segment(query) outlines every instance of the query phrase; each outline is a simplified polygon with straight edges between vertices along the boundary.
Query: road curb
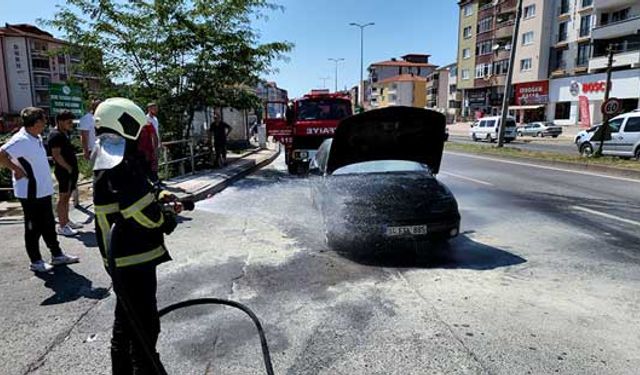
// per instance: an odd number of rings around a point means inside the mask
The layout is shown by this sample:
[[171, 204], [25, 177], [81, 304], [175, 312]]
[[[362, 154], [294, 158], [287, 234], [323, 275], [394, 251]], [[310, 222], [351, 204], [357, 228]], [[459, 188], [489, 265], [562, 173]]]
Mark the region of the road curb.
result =
[[[206, 187], [192, 193], [186, 193], [182, 195], [179, 194], [180, 198], [198, 201], [206, 199], [222, 191], [235, 182], [261, 168], [271, 163], [280, 155], [281, 151], [279, 146], [278, 149], [271, 155], [263, 160], [259, 161], [245, 169], [217, 183]], [[262, 150], [257, 150], [252, 153], [260, 152]]]
[[640, 180], [640, 171], [598, 165], [574, 163], [562, 161], [545, 160], [533, 158], [513, 156], [479, 153], [475, 153], [455, 150], [457, 151], [449, 151], [449, 153], [455, 154], [455, 153], [485, 157], [490, 158], [520, 161], [544, 166], [557, 167], [561, 167], [582, 171], [605, 173], [621, 177], [636, 179]]

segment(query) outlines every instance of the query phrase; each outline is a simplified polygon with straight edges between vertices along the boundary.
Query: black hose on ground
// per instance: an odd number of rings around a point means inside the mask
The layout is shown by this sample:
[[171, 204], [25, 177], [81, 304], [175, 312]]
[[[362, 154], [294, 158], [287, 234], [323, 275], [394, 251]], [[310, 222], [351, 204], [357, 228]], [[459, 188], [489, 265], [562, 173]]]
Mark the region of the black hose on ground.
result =
[[[131, 325], [143, 346], [146, 354], [154, 367], [156, 374], [161, 375], [168, 375], [159, 358], [155, 355], [155, 351], [148, 338], [141, 327], [140, 318], [136, 314], [131, 307], [125, 288], [120, 288], [119, 279], [112, 248], [112, 236], [115, 224], [111, 228], [108, 234], [108, 247], [106, 252], [108, 269], [111, 276], [114, 290], [118, 290], [117, 297], [122, 304], [129, 318]], [[187, 300], [170, 305], [159, 310], [159, 318], [178, 309], [199, 305], [208, 305], [212, 304], [229, 306], [241, 310], [250, 317], [257, 329], [260, 340], [263, 358], [267, 375], [274, 375], [272, 362], [265, 334], [259, 319], [248, 307], [238, 302], [216, 298], [201, 298]]]

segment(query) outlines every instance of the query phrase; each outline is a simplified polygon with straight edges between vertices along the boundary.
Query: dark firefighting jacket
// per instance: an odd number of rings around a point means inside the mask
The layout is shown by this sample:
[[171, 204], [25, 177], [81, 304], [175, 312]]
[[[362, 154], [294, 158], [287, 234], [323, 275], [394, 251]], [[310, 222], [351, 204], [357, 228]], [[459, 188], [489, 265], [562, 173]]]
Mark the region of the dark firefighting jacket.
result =
[[156, 265], [171, 259], [164, 245], [163, 227], [166, 222], [160, 205], [157, 201], [152, 184], [148, 180], [138, 157], [125, 157], [120, 164], [111, 169], [94, 171], [94, 201], [97, 241], [106, 268], [107, 264], [108, 233], [113, 224], [116, 224], [111, 238], [112, 248], [117, 268], [148, 264]]

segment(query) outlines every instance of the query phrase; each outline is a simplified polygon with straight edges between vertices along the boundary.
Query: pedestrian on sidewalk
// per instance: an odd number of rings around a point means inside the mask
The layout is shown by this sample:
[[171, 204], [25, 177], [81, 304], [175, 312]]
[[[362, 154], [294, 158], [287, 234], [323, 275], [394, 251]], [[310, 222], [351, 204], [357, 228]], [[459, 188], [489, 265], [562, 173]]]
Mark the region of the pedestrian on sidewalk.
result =
[[[31, 262], [30, 269], [36, 272], [48, 272], [53, 269], [52, 265], [59, 265], [77, 263], [80, 258], [64, 254], [57, 239], [52, 204], [53, 184], [46, 153], [41, 136], [46, 126], [46, 116], [43, 109], [34, 107], [27, 107], [21, 111], [22, 128], [0, 147], [0, 165], [11, 170], [13, 174], [13, 183], [14, 195], [19, 199], [23, 209], [25, 230], [24, 234], [26, 249]], [[52, 255], [51, 265], [43, 260], [39, 248], [39, 242], [42, 236]]]
[[100, 103], [100, 99], [92, 99], [89, 106], [89, 110], [84, 116], [80, 118], [78, 128], [80, 131], [81, 142], [83, 150], [83, 156], [85, 160], [89, 160], [93, 149], [95, 145], [96, 136], [95, 135], [95, 127], [94, 112], [96, 108]]
[[[145, 112], [130, 100], [123, 98], [109, 98], [99, 105], [95, 113], [98, 140], [94, 154], [94, 203], [96, 218], [96, 235], [101, 254], [109, 268], [117, 298], [111, 343], [112, 374], [116, 375], [145, 374], [155, 374], [153, 362], [160, 361], [155, 348], [160, 330], [160, 323], [156, 299], [157, 283], [156, 266], [172, 259], [164, 244], [164, 234], [170, 234], [177, 224], [174, 214], [163, 210], [153, 188], [141, 167], [138, 141], [143, 127], [147, 122]], [[113, 258], [113, 269], [107, 259], [109, 247]], [[180, 204], [176, 203], [175, 213], [179, 213]], [[152, 353], [153, 359], [148, 356], [145, 346]]]
[[54, 174], [58, 182], [59, 193], [57, 205], [58, 223], [57, 233], [60, 235], [69, 236], [77, 235], [77, 230], [83, 225], [72, 222], [69, 218], [69, 202], [71, 197], [71, 193], [76, 189], [79, 175], [78, 162], [75, 154], [75, 150], [71, 142], [71, 134], [75, 117], [70, 111], [63, 111], [56, 116], [56, 128], [51, 131], [48, 138], [48, 144], [54, 163]]
[[232, 132], [232, 127], [228, 124], [221, 120], [219, 113], [214, 113], [214, 120], [210, 129], [209, 130], [209, 144], [211, 144], [211, 138], [213, 138], [213, 142], [215, 154], [214, 163], [214, 167], [222, 167], [226, 165], [226, 152], [227, 136]]

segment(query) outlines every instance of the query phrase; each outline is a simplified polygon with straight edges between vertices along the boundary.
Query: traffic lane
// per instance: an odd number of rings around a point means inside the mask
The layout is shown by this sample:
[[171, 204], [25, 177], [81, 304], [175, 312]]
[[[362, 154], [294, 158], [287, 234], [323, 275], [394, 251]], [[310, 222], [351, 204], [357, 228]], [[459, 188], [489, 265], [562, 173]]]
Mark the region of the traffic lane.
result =
[[[567, 155], [575, 155], [579, 154], [576, 146], [568, 140], [561, 140], [550, 142], [537, 139], [523, 139], [519, 138], [515, 141], [503, 144], [505, 147], [516, 148], [532, 151], [561, 153]], [[454, 143], [474, 144], [486, 146], [492, 146], [496, 143], [480, 142], [474, 142], [468, 137], [462, 136], [450, 135], [450, 141]]]
[[[539, 205], [549, 212], [570, 212], [575, 215], [586, 216], [591, 220], [609, 222], [612, 218], [590, 213], [585, 209], [640, 223], [640, 180], [597, 173], [538, 165], [531, 163], [458, 153], [446, 152], [441, 170], [444, 174], [452, 172], [490, 184], [496, 189], [504, 191], [504, 197], [515, 194], [522, 206], [534, 209]], [[637, 232], [637, 226], [624, 221], [615, 220], [625, 228], [636, 226], [631, 232]]]
[[[632, 348], [639, 343], [637, 322], [640, 317], [637, 308], [640, 304], [640, 270], [637, 252], [629, 251], [638, 241], [637, 236], [621, 241], [621, 234], [606, 231], [596, 232], [593, 228], [606, 228], [602, 224], [590, 222], [581, 218], [571, 220], [562, 208], [535, 198], [531, 201], [518, 192], [512, 193], [505, 188], [487, 186], [443, 174], [440, 179], [448, 185], [457, 197], [461, 212], [463, 233], [469, 233], [476, 242], [526, 259], [526, 263], [496, 269], [489, 272], [474, 272], [452, 269], [448, 271], [435, 270], [429, 279], [415, 269], [402, 272], [408, 281], [425, 300], [437, 301], [436, 308], [443, 320], [451, 323], [452, 330], [465, 339], [465, 344], [492, 373], [567, 373], [596, 374], [600, 373], [633, 374], [639, 361]], [[467, 174], [464, 163], [458, 163], [456, 173]], [[447, 160], [442, 170], [452, 167], [455, 162]], [[513, 183], [528, 184], [516, 176]], [[458, 251], [453, 240], [451, 249], [454, 253]], [[618, 344], [630, 340], [629, 346]]]

